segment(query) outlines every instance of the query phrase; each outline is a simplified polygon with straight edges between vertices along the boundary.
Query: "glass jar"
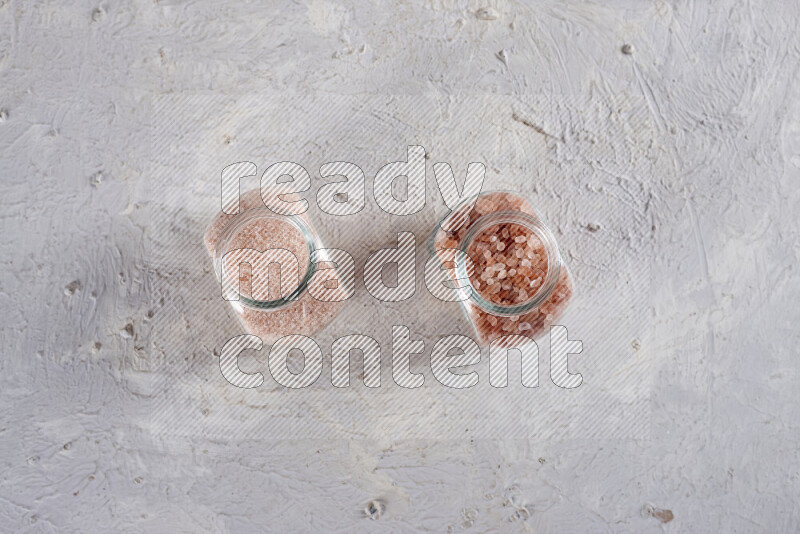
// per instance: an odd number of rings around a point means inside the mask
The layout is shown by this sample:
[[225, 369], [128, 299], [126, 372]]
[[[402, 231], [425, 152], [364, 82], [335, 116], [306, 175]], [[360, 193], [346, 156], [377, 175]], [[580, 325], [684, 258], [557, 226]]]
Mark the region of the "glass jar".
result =
[[[463, 310], [474, 329], [479, 346], [487, 346], [500, 336], [519, 334], [532, 338], [540, 336], [560, 317], [567, 306], [573, 291], [572, 277], [562, 257], [553, 234], [526, 199], [511, 191], [490, 191], [464, 201], [436, 226], [430, 240], [431, 252], [437, 256], [444, 267], [455, 267], [449, 271], [452, 280], [460, 280], [459, 285], [469, 290], [469, 298], [460, 302]], [[446, 249], [455, 249], [463, 253], [455, 256], [456, 262], [447, 262], [445, 258], [454, 258], [441, 252]]]
[[[345, 296], [336, 268], [320, 267], [331, 261], [325, 254], [325, 247], [306, 214], [291, 216], [278, 215], [266, 208], [257, 189], [241, 195], [239, 213], [235, 215], [219, 212], [205, 233], [204, 241], [222, 289], [223, 297], [228, 300], [244, 330], [261, 338], [264, 343], [271, 344], [281, 337], [292, 334], [311, 335], [328, 325], [340, 311]], [[259, 253], [270, 249], [279, 251], [271, 264], [257, 260]], [[317, 284], [316, 299], [309, 290], [312, 284]]]

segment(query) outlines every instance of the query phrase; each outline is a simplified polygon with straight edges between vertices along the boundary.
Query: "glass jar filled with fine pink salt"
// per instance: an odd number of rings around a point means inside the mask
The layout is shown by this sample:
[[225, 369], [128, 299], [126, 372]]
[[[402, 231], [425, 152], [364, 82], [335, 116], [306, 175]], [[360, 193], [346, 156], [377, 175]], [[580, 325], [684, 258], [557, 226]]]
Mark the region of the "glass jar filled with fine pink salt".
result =
[[[543, 333], [558, 320], [566, 308], [573, 291], [572, 278], [560, 252], [553, 234], [527, 200], [512, 191], [483, 192], [476, 198], [468, 199], [442, 220], [434, 231], [431, 242], [433, 251], [458, 285], [468, 290], [469, 298], [461, 301], [462, 308], [473, 327], [480, 345], [487, 346], [500, 337], [515, 334], [535, 338]], [[453, 248], [461, 253], [453, 256]]]
[[286, 216], [274, 213], [265, 206], [259, 191], [255, 190], [241, 195], [239, 213], [235, 215], [219, 212], [206, 231], [204, 241], [222, 289], [223, 297], [228, 300], [244, 330], [270, 344], [287, 335], [311, 335], [328, 325], [340, 311], [345, 295], [336, 269], [311, 221], [306, 214]]

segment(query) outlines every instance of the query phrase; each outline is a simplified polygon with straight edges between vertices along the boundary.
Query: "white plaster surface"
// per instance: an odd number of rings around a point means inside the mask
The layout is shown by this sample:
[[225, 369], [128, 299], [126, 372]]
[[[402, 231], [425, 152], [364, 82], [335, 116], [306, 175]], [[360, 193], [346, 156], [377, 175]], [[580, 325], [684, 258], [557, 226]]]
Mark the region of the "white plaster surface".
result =
[[[506, 2], [343, 3], [322, 0], [271, 4], [161, 1], [48, 3], [0, 1], [0, 157], [3, 161], [0, 400], [0, 532], [800, 532], [800, 400], [798, 396], [798, 203], [800, 199], [800, 41], [797, 36], [800, 8], [795, 2], [606, 2], [602, 3]], [[635, 341], [647, 388], [646, 433], [619, 436], [555, 431], [533, 437], [442, 434], [332, 433], [279, 441], [209, 429], [201, 422], [221, 401], [213, 392], [234, 396], [215, 371], [213, 346], [199, 346], [180, 364], [199, 385], [181, 397], [176, 409], [195, 402], [197, 424], [164, 429], [160, 391], [157, 328], [186, 304], [159, 301], [157, 291], [177, 275], [153, 269], [148, 253], [164, 232], [163, 192], [188, 187], [212, 206], [219, 168], [196, 174], [218, 152], [220, 167], [236, 156], [232, 99], [262, 94], [302, 103], [333, 93], [371, 104], [389, 96], [420, 97], [441, 105], [437, 125], [472, 98], [493, 131], [477, 130], [476, 139], [503, 141], [453, 148], [452, 139], [470, 142], [470, 132], [447, 135], [408, 120], [399, 106], [374, 111], [382, 124], [398, 123], [393, 138], [355, 149], [354, 160], [369, 176], [421, 138], [437, 161], [449, 161], [457, 172], [471, 160], [486, 161], [489, 183], [538, 195], [580, 280], [599, 281], [605, 264], [586, 254], [608, 243], [647, 258], [648, 284], [634, 287], [647, 297], [648, 328]], [[566, 94], [641, 103], [643, 113], [622, 142], [594, 123], [577, 119], [538, 124], [509, 102], [558, 100]], [[313, 170], [333, 156], [330, 139], [304, 122], [285, 146], [269, 137], [267, 158], [294, 159]], [[207, 106], [173, 111], [187, 143], [153, 137], [168, 99]], [[167, 184], [154, 182], [154, 167], [171, 151], [195, 165]], [[203, 219], [201, 199], [172, 220], [178, 232]], [[610, 151], [618, 168], [588, 157], [593, 138]], [[634, 213], [630, 227], [619, 228], [618, 204]], [[588, 168], [560, 189], [559, 172], [578, 169]], [[331, 411], [305, 418], [330, 425]], [[188, 324], [186, 330], [200, 334], [204, 324]], [[201, 315], [218, 313], [200, 302]], [[518, 162], [530, 179], [512, 172]], [[375, 520], [364, 514], [372, 500]]]

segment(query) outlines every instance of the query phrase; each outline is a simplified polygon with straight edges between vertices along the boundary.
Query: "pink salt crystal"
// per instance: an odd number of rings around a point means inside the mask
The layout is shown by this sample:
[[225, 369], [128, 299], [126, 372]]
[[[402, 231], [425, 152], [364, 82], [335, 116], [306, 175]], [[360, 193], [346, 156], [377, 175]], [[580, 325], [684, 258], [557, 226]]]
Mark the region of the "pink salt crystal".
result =
[[505, 244], [501, 242], [499, 242], [496, 246], [497, 250], [501, 252], [506, 248]]
[[531, 329], [531, 327], [530, 323], [524, 321], [519, 323], [518, 328], [519, 331], [526, 331]]
[[493, 202], [488, 198], [484, 197], [478, 199], [475, 206], [482, 214], [488, 213], [494, 210], [495, 206]]

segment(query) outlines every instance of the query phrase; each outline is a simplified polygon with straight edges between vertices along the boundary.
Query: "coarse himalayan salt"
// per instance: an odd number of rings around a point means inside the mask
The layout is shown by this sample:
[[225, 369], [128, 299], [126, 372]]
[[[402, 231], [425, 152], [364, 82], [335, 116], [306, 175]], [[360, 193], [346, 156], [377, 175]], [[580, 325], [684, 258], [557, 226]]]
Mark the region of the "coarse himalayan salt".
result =
[[[522, 306], [538, 297], [548, 273], [548, 258], [546, 249], [536, 233], [522, 225], [502, 223], [490, 226], [472, 238], [465, 250], [473, 262], [474, 269], [469, 279], [476, 293], [496, 309], [511, 306]], [[523, 334], [532, 338], [540, 335], [559, 318], [567, 306], [573, 291], [571, 275], [562, 260], [555, 284], [549, 293], [539, 305], [518, 315], [491, 313], [480, 306], [472, 299], [462, 302], [473, 325], [480, 345], [487, 346], [498, 337], [511, 334]], [[466, 222], [453, 232], [448, 232], [439, 227], [434, 237], [434, 249], [439, 250], [445, 248], [461, 248], [470, 229], [483, 217], [499, 211], [521, 212], [533, 216], [538, 216], [527, 200], [512, 192], [487, 192], [480, 196], [471, 212], [467, 214], [457, 208], [451, 216], [463, 218]], [[485, 280], [486, 284], [477, 285], [479, 280]], [[491, 254], [486, 254], [485, 246]]]
[[490, 237], [498, 234], [508, 236], [502, 239], [512, 243], [525, 243], [524, 248], [516, 249], [520, 256], [532, 249], [539, 260], [530, 266], [507, 270], [503, 267], [497, 277], [501, 280], [509, 278], [503, 285], [503, 291], [491, 295], [479, 292], [481, 296], [495, 304], [509, 306], [522, 304], [527, 298], [521, 291], [528, 287], [532, 276], [543, 276], [547, 273], [548, 265], [544, 246], [538, 238], [534, 242], [529, 239], [533, 231], [518, 224], [499, 224], [488, 228], [474, 238], [465, 252], [473, 259], [474, 270], [471, 279], [472, 283], [479, 279], [483, 272], [494, 268], [496, 264], [488, 266], [484, 257], [475, 253], [478, 246], [489, 241]]
[[[288, 277], [289, 283], [280, 288], [277, 266], [273, 265], [269, 272], [269, 285], [256, 291], [251, 291], [252, 271], [244, 266], [239, 270], [240, 292], [247, 299], [252, 295], [262, 300], [266, 297], [272, 299], [297, 289], [299, 281], [306, 275], [310, 261], [308, 244], [305, 237], [296, 227], [278, 215], [253, 219], [241, 227], [230, 240], [228, 250], [247, 248], [261, 251], [278, 248], [285, 249], [293, 253], [297, 259], [297, 264], [281, 265], [280, 278]], [[342, 301], [325, 301], [314, 299], [306, 288], [296, 300], [274, 309], [258, 309], [241, 305], [233, 306], [237, 317], [246, 331], [261, 338], [264, 343], [271, 344], [281, 337], [292, 334], [311, 335], [328, 325], [342, 308]], [[242, 195], [240, 199], [240, 215], [230, 215], [219, 212], [205, 233], [204, 243], [213, 262], [217, 242], [227, 226], [237, 217], [253, 209], [265, 208], [258, 189]], [[324, 284], [318, 287], [326, 289], [340, 287], [336, 270], [324, 268], [326, 264], [318, 265], [311, 283]], [[236, 253], [232, 253], [226, 266], [230, 271], [235, 273]], [[311, 228], [311, 223], [304, 214], [297, 217]], [[287, 195], [284, 200], [292, 200]], [[324, 292], [329, 297], [331, 292]]]

